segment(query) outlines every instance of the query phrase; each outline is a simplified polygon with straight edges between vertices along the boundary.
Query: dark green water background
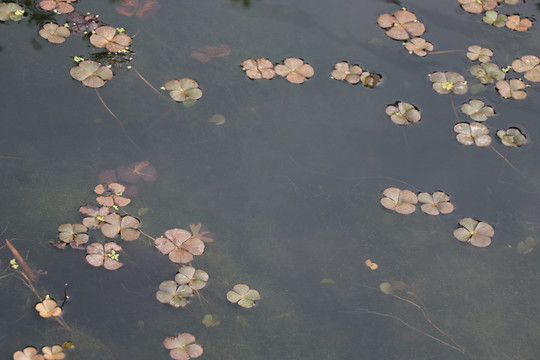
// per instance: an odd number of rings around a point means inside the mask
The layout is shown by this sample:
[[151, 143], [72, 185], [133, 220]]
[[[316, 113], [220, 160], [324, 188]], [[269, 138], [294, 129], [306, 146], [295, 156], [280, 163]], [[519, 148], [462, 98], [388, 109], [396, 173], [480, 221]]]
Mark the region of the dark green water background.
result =
[[[72, 340], [77, 347], [68, 353], [68, 359], [168, 359], [162, 340], [182, 332], [193, 333], [204, 348], [203, 359], [470, 359], [533, 360], [540, 354], [539, 249], [523, 256], [516, 251], [517, 243], [530, 236], [540, 239], [539, 84], [529, 88], [525, 101], [503, 100], [491, 85], [478, 95], [452, 96], [457, 106], [475, 97], [494, 107], [497, 114], [486, 122], [495, 146], [522, 174], [515, 172], [490, 148], [467, 147], [456, 142], [453, 127], [456, 121], [449, 96], [434, 93], [427, 75], [434, 71], [455, 71], [465, 75], [471, 85], [478, 82], [467, 73], [472, 63], [460, 52], [421, 58], [408, 54], [399, 42], [389, 39], [375, 22], [379, 14], [400, 8], [390, 1], [309, 1], [259, 0], [246, 7], [239, 2], [163, 0], [156, 16], [144, 20], [115, 13], [116, 1], [79, 1], [77, 11], [99, 13], [103, 21], [135, 35], [133, 67], [157, 88], [172, 78], [190, 77], [198, 81], [204, 96], [191, 109], [158, 96], [132, 71], [114, 70], [116, 76], [98, 91], [138, 146], [134, 148], [92, 90], [71, 79], [72, 56], [86, 56], [95, 50], [87, 41], [73, 35], [62, 45], [52, 45], [37, 35], [42, 18], [0, 24], [0, 66], [1, 80], [0, 157], [0, 175], [0, 228], [9, 225], [1, 240], [8, 237], [33, 267], [47, 272], [38, 282], [38, 290], [61, 300], [66, 281], [71, 299], [64, 307], [64, 318], [74, 331], [61, 330], [56, 322], [40, 318], [34, 309], [36, 298], [14, 275], [0, 279], [0, 357], [8, 359], [13, 352], [28, 345], [40, 347]], [[167, 229], [202, 222], [217, 238], [193, 264], [211, 274], [202, 304], [196, 297], [182, 310], [158, 303], [154, 295], [160, 282], [174, 278], [177, 267], [143, 238], [124, 246], [124, 268], [114, 272], [93, 268], [84, 261], [84, 252], [51, 248], [59, 224], [81, 222], [78, 206], [91, 202], [99, 171], [148, 159], [160, 174], [156, 182], [139, 185], [139, 194], [125, 211], [136, 213], [140, 207], [151, 209], [141, 218], [143, 231], [157, 238]], [[438, 50], [465, 49], [474, 43], [494, 50], [494, 62], [504, 67], [525, 54], [540, 55], [540, 31], [537, 23], [525, 34], [482, 24], [480, 15], [467, 14], [452, 0], [403, 2], [428, 28], [424, 37]], [[457, 208], [451, 215], [435, 217], [418, 212], [408, 216], [391, 213], [379, 205], [382, 190], [390, 186], [426, 191], [444, 190]], [[239, 66], [243, 59], [265, 57], [276, 63], [287, 57], [302, 57], [315, 68], [315, 76], [300, 87], [279, 78], [269, 81], [249, 81]], [[427, 323], [419, 309], [379, 292], [378, 285], [390, 279], [408, 283], [429, 311], [433, 321], [467, 350], [464, 355], [404, 326], [393, 318], [358, 312], [359, 308], [393, 315], [422, 331], [445, 339]], [[481, 249], [460, 243], [451, 235], [460, 218], [470, 216], [490, 223], [496, 231], [491, 247]], [[381, 86], [371, 89], [329, 79], [334, 63], [344, 60], [383, 75]], [[422, 122], [408, 127], [395, 126], [384, 112], [387, 105], [398, 100], [413, 103], [422, 111]], [[246, 283], [263, 294], [257, 306], [247, 311], [227, 302], [225, 294], [235, 283]], [[507, 149], [495, 137], [495, 131], [518, 125], [530, 141], [521, 149]], [[232, 54], [203, 64], [190, 57], [190, 53], [204, 45], [229, 44]], [[538, 17], [537, 3], [528, 1], [515, 7], [500, 5], [500, 12]], [[206, 313], [218, 314], [222, 325], [208, 329], [200, 322]], [[3, 275], [10, 274], [11, 253], [6, 247], [0, 251]], [[219, 127], [206, 120], [218, 112], [228, 119]], [[372, 272], [363, 263], [369, 257], [381, 266]], [[334, 285], [320, 284], [325, 278], [334, 280]], [[104, 239], [94, 231], [93, 240]]]

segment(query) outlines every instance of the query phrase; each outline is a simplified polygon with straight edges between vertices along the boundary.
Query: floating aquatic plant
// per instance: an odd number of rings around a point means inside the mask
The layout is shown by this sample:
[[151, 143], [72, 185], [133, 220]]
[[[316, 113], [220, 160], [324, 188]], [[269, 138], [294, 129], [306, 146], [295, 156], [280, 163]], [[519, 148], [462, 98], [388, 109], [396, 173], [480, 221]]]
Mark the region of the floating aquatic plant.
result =
[[58, 306], [56, 301], [52, 299], [47, 297], [47, 298], [43, 300], [35, 305], [35, 310], [38, 311], [40, 316], [44, 318], [55, 317], [57, 317], [61, 315], [62, 311], [62, 309]]
[[104, 244], [96, 243], [89, 244], [87, 248], [87, 253], [86, 260], [91, 266], [97, 267], [104, 266], [105, 269], [110, 270], [117, 270], [124, 264], [119, 261], [119, 252], [122, 251], [122, 247], [114, 242], [108, 242]]
[[393, 187], [391, 187], [384, 190], [383, 193], [384, 197], [380, 200], [381, 205], [387, 209], [395, 211], [400, 214], [410, 214], [415, 212], [416, 208], [415, 204], [419, 201], [416, 194], [409, 190], [403, 190]]
[[468, 51], [466, 56], [471, 60], [474, 61], [478, 60], [479, 62], [484, 63], [489, 62], [491, 58], [492, 55], [493, 57], [493, 51], [487, 48], [483, 48], [477, 45], [473, 45], [468, 47]]
[[23, 18], [24, 14], [24, 11], [21, 6], [15, 3], [11, 2], [9, 3], [0, 3], [0, 21], [5, 21], [10, 20], [15, 21], [19, 21]]
[[506, 73], [501, 70], [497, 64], [491, 63], [483, 63], [481, 64], [472, 66], [469, 71], [470, 71], [471, 75], [475, 76], [482, 84], [486, 84], [505, 79]]
[[176, 282], [172, 280], [162, 282], [159, 286], [159, 289], [156, 293], [156, 298], [159, 302], [163, 303], [168, 304], [177, 308], [186, 306], [189, 301], [189, 299], [193, 294], [193, 290], [190, 286], [183, 284], [180, 285]]
[[197, 340], [194, 336], [188, 333], [182, 333], [175, 337], [169, 337], [164, 340], [163, 344], [165, 348], [170, 350], [169, 354], [172, 359], [179, 360], [187, 360], [190, 358], [195, 358], [201, 356], [203, 353], [203, 349], [200, 345], [193, 343]]
[[486, 11], [482, 20], [486, 23], [490, 25], [492, 25], [496, 27], [503, 27], [506, 25], [507, 15], [503, 14], [500, 14], [493, 10], [489, 10], [491, 11]]
[[118, 32], [117, 34], [117, 29], [109, 26], [99, 26], [90, 37], [90, 42], [98, 48], [103, 48], [105, 47], [108, 51], [116, 53], [123, 50], [131, 44], [132, 38], [123, 32]]
[[399, 102], [387, 106], [386, 110], [386, 114], [390, 116], [391, 120], [395, 123], [399, 125], [404, 125], [420, 121], [421, 115], [417, 108], [413, 105], [405, 102]]
[[39, 34], [42, 37], [47, 40], [51, 43], [63, 43], [67, 37], [69, 37], [70, 33], [69, 29], [63, 26], [59, 26], [53, 23], [48, 23], [43, 25], [42, 29], [40, 29]]
[[421, 36], [425, 31], [425, 27], [423, 23], [419, 22], [414, 14], [406, 10], [396, 10], [393, 15], [387, 14], [382, 14], [376, 19], [379, 26], [387, 30], [386, 35], [395, 40], [407, 40], [410, 36], [415, 37]]
[[532, 25], [532, 23], [530, 19], [526, 18], [522, 18], [521, 19], [519, 15], [511, 15], [507, 17], [505, 25], [508, 28], [515, 31], [522, 32], [528, 31], [528, 30]]
[[20, 350], [16, 351], [13, 355], [13, 360], [42, 360], [44, 359], [43, 355], [38, 353], [38, 351], [35, 347], [31, 346], [27, 346], [24, 350]]
[[532, 237], [528, 236], [524, 241], [520, 241], [517, 246], [517, 251], [518, 253], [523, 255], [531, 253], [534, 249], [535, 245], [539, 242], [538, 241]]
[[179, 263], [188, 263], [192, 261], [194, 255], [200, 255], [204, 252], [205, 246], [203, 241], [198, 238], [193, 238], [191, 233], [187, 230], [175, 228], [164, 232], [165, 237], [158, 237], [154, 242], [157, 249], [162, 253], [169, 256], [169, 258], [172, 262]]
[[513, 70], [519, 73], [525, 73], [524, 76], [527, 80], [534, 82], [540, 82], [540, 60], [537, 56], [531, 55], [525, 55], [520, 58], [513, 61], [511, 66]]
[[524, 136], [518, 128], [512, 127], [506, 130], [501, 130], [497, 131], [497, 135], [505, 146], [514, 147], [519, 147], [525, 144], [527, 141], [526, 137]]
[[66, 14], [70, 13], [74, 11], [74, 7], [70, 3], [77, 1], [75, 0], [43, 0], [39, 2], [39, 7], [44, 10], [47, 11], [54, 11], [57, 13], [62, 14]]
[[99, 15], [97, 15], [90, 13], [83, 15], [77, 12], [72, 12], [66, 16], [66, 21], [69, 29], [72, 33], [81, 35], [92, 32], [100, 26], [102, 22], [99, 18]]
[[87, 232], [88, 228], [82, 224], [63, 224], [58, 227], [59, 234], [59, 238], [65, 247], [68, 243], [72, 247], [79, 247], [84, 244], [88, 242], [89, 236]]
[[462, 104], [460, 108], [463, 113], [467, 115], [473, 120], [477, 122], [481, 122], [485, 121], [489, 117], [494, 115], [494, 109], [490, 106], [483, 106], [485, 105], [483, 101], [474, 99], [466, 103]]
[[189, 226], [192, 233], [192, 238], [197, 238], [201, 240], [206, 243], [210, 243], [214, 241], [214, 234], [208, 231], [203, 229], [203, 227], [201, 223], [197, 223], [195, 224], [190, 224]]
[[458, 0], [464, 10], [470, 13], [477, 13], [479, 14], [485, 11], [491, 10], [495, 9], [498, 5], [497, 0]]
[[433, 51], [434, 47], [432, 43], [428, 42], [424, 39], [419, 37], [416, 37], [411, 39], [404, 43], [406, 50], [408, 50], [410, 54], [414, 53], [416, 55], [421, 57], [426, 56], [429, 52]]
[[275, 67], [275, 72], [279, 75], [286, 78], [289, 82], [297, 84], [301, 84], [314, 75], [314, 70], [309, 64], [305, 64], [303, 60], [298, 58], [288, 58], [284, 60], [284, 64], [277, 64]]
[[104, 222], [106, 216], [113, 212], [110, 207], [103, 206], [99, 207], [91, 205], [80, 206], [79, 212], [84, 215], [88, 215], [88, 217], [83, 218], [82, 223], [89, 229], [100, 229]]
[[496, 83], [496, 87], [500, 95], [505, 98], [512, 98], [518, 100], [522, 100], [526, 98], [527, 94], [523, 89], [526, 88], [526, 84], [522, 80], [518, 79], [511, 79], [507, 80], [501, 80]]
[[364, 71], [361, 75], [360, 77], [361, 81], [365, 87], [372, 88], [373, 88], [379, 84], [381, 80], [381, 75], [377, 74], [372, 74], [366, 71]]
[[123, 195], [126, 189], [124, 185], [117, 183], [110, 183], [106, 185], [99, 184], [94, 188], [94, 192], [99, 195], [95, 200], [101, 205], [109, 207], [117, 206], [122, 207], [127, 205], [132, 201]]
[[248, 78], [253, 79], [262, 79], [260, 78], [268, 79], [272, 79], [275, 75], [274, 66], [268, 59], [264, 58], [258, 58], [257, 60], [249, 59], [243, 61], [241, 65], [243, 70], [245, 71]]
[[179, 270], [175, 277], [175, 281], [179, 284], [184, 285], [188, 285], [191, 289], [195, 290], [199, 290], [205, 287], [209, 278], [208, 274], [204, 270], [196, 269], [190, 266], [182, 266]]
[[42, 349], [44, 359], [49, 360], [59, 360], [64, 359], [66, 355], [63, 351], [63, 347], [59, 345], [53, 345], [52, 347], [46, 346], [45, 345]]
[[175, 79], [167, 81], [162, 89], [169, 91], [170, 97], [177, 102], [182, 102], [186, 106], [192, 106], [196, 101], [202, 97], [202, 91], [199, 89], [198, 84], [195, 80], [188, 78], [182, 78], [180, 79]]
[[432, 194], [425, 192], [418, 194], [418, 201], [422, 203], [421, 210], [425, 213], [431, 215], [439, 215], [440, 213], [445, 214], [451, 213], [454, 209], [454, 205], [448, 201], [451, 199], [448, 195], [441, 191], [437, 191]]
[[481, 222], [472, 218], [464, 218], [459, 221], [459, 223], [462, 227], [455, 229], [453, 233], [456, 239], [463, 242], [468, 242], [477, 247], [486, 247], [490, 245], [492, 241], [491, 238], [494, 234], [494, 229], [488, 224], [484, 222]]
[[489, 130], [486, 126], [480, 123], [475, 122], [471, 123], [462, 122], [455, 125], [453, 130], [457, 133], [456, 138], [461, 144], [468, 145], [477, 144], [475, 145], [481, 147], [490, 146], [492, 139], [488, 134]]
[[104, 236], [111, 238], [115, 238], [119, 233], [123, 240], [127, 241], [131, 241], [135, 240], [139, 237], [140, 233], [138, 229], [140, 225], [140, 221], [134, 217], [127, 215], [122, 217], [118, 214], [114, 213], [105, 216], [103, 224], [100, 229]]
[[224, 57], [230, 55], [231, 51], [230, 47], [226, 44], [222, 44], [218, 46], [211, 46], [207, 45], [197, 50], [191, 52], [191, 57], [203, 63], [207, 63], [212, 59], [218, 57]]
[[354, 65], [350, 66], [347, 62], [339, 62], [334, 65], [334, 69], [331, 74], [333, 79], [346, 81], [352, 84], [358, 84], [361, 80], [361, 75], [363, 71], [359, 65]]
[[238, 284], [233, 287], [233, 289], [226, 294], [228, 301], [232, 303], [236, 303], [240, 306], [246, 308], [250, 308], [254, 306], [256, 301], [260, 299], [260, 295], [258, 291], [253, 289], [250, 289], [248, 285], [242, 284]]
[[442, 94], [447, 94], [452, 91], [456, 94], [461, 95], [466, 93], [468, 89], [467, 83], [463, 76], [455, 72], [436, 72], [429, 75], [430, 82], [433, 82], [433, 88], [437, 93]]
[[372, 270], [377, 270], [379, 268], [378, 264], [374, 263], [371, 259], [366, 259], [368, 260], [364, 260], [366, 261], [364, 262], [366, 266]]
[[71, 76], [76, 80], [80, 81], [86, 86], [93, 88], [98, 88], [103, 86], [107, 80], [110, 80], [113, 76], [113, 72], [107, 67], [103, 66], [99, 63], [94, 61], [86, 60], [79, 63], [78, 66], [72, 68], [70, 71]]
[[118, 13], [127, 16], [131, 16], [135, 15], [139, 18], [144, 19], [148, 18], [152, 16], [159, 10], [160, 6], [157, 0], [122, 0], [119, 5], [116, 6], [115, 9]]

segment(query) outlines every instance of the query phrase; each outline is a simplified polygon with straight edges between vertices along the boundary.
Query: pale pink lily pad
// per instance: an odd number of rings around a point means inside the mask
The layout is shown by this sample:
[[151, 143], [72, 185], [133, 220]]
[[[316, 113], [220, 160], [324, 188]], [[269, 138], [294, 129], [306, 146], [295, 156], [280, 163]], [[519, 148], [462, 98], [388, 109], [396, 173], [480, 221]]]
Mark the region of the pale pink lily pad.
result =
[[98, 88], [103, 86], [105, 82], [113, 77], [113, 72], [108, 67], [104, 66], [97, 62], [89, 60], [81, 61], [78, 66], [72, 68], [70, 71], [71, 76], [76, 80], [80, 81], [86, 86], [93, 88]]
[[120, 233], [121, 238], [126, 241], [131, 241], [135, 240], [139, 237], [140, 233], [138, 229], [140, 225], [140, 221], [133, 217], [129, 215], [122, 217], [118, 214], [114, 213], [105, 216], [104, 223], [101, 227], [101, 231], [103, 235], [109, 238], [114, 238]]
[[178, 284], [187, 285], [194, 290], [199, 290], [205, 287], [208, 280], [210, 276], [204, 270], [196, 269], [190, 266], [182, 266], [179, 270], [175, 277], [175, 280]]
[[334, 65], [334, 69], [331, 74], [333, 79], [346, 81], [352, 84], [358, 84], [361, 80], [361, 75], [363, 71], [359, 65], [349, 65], [348, 62], [339, 62]]
[[477, 247], [485, 247], [491, 245], [491, 238], [494, 234], [494, 229], [488, 224], [484, 222], [481, 222], [472, 218], [462, 218], [459, 223], [462, 227], [458, 228], [454, 230], [454, 235], [457, 240], [464, 242], [469, 242], [473, 245]]
[[200, 345], [193, 343], [197, 340], [194, 336], [188, 333], [182, 333], [175, 337], [169, 337], [165, 339], [163, 343], [164, 347], [170, 350], [169, 354], [172, 359], [179, 360], [187, 360], [190, 358], [195, 358], [201, 356], [203, 353], [203, 349]]
[[501, 80], [496, 83], [496, 87], [500, 95], [505, 98], [512, 98], [518, 100], [522, 100], [527, 97], [527, 93], [522, 89], [526, 88], [526, 84], [522, 80], [518, 79], [511, 79], [507, 80]]
[[387, 14], [382, 14], [377, 19], [377, 23], [383, 28], [388, 29], [385, 34], [394, 40], [407, 40], [410, 36], [417, 37], [422, 35], [425, 31], [425, 27], [423, 23], [419, 22], [414, 14], [406, 10], [396, 10], [393, 15]]
[[168, 304], [177, 308], [186, 306], [189, 302], [189, 298], [193, 295], [193, 289], [189, 286], [185, 284], [177, 284], [177, 282], [172, 280], [168, 280], [163, 282], [159, 285], [159, 289], [156, 293], [156, 298], [159, 302], [163, 303]]
[[475, 122], [471, 123], [464, 123], [459, 123], [454, 126], [454, 131], [457, 133], [456, 138], [461, 144], [468, 145], [476, 144], [476, 146], [483, 147], [491, 145], [491, 138], [488, 134], [489, 130], [486, 126], [480, 123]]
[[268, 59], [264, 58], [258, 58], [257, 60], [249, 59], [245, 60], [241, 65], [247, 76], [251, 79], [262, 79], [260, 78], [268, 79], [272, 79], [275, 75], [274, 66]]
[[128, 45], [129, 46], [132, 40], [128, 35], [122, 32], [117, 34], [117, 30], [115, 28], [108, 26], [99, 26], [90, 37], [90, 42], [95, 46], [99, 48], [105, 47], [108, 51], [113, 52], [118, 52], [125, 49]]
[[194, 255], [200, 255], [204, 252], [205, 246], [203, 241], [198, 238], [193, 238], [191, 233], [187, 230], [175, 228], [165, 231], [165, 237], [160, 237], [155, 240], [155, 247], [162, 253], [168, 255], [171, 261], [177, 263], [188, 263], [192, 261]]
[[275, 72], [279, 75], [286, 78], [290, 83], [300, 84], [304, 82], [309, 78], [314, 75], [314, 70], [309, 64], [305, 64], [303, 60], [298, 58], [288, 58], [284, 60], [284, 64], [279, 64], [275, 66]]
[[248, 285], [242, 284], [238, 284], [233, 287], [233, 289], [227, 293], [227, 299], [232, 303], [236, 303], [240, 306], [246, 308], [250, 308], [254, 306], [256, 301], [260, 299], [260, 295], [258, 291], [253, 289], [250, 289]]
[[525, 55], [520, 58], [513, 61], [512, 66], [513, 70], [520, 73], [525, 72], [524, 77], [528, 80], [534, 82], [540, 82], [540, 60], [537, 56], [531, 55]]
[[419, 201], [416, 194], [409, 190], [403, 190], [393, 187], [391, 187], [384, 190], [383, 193], [384, 197], [380, 200], [381, 205], [387, 209], [395, 211], [400, 214], [410, 214], [415, 212], [416, 208], [415, 204]]
[[466, 93], [468, 89], [467, 83], [462, 75], [454, 72], [436, 72], [429, 75], [430, 81], [434, 83], [433, 88], [437, 93], [442, 94], [447, 94], [451, 91], [456, 94], [461, 95]]
[[95, 242], [87, 246], [87, 254], [86, 259], [89, 264], [95, 267], [104, 266], [105, 269], [110, 270], [116, 270], [120, 268], [123, 264], [118, 259], [118, 254], [123, 248], [114, 242], [110, 242], [103, 244]]
[[397, 102], [396, 104], [388, 105], [386, 109], [386, 114], [389, 115], [392, 121], [393, 122], [399, 125], [404, 125], [420, 121], [421, 115], [417, 108], [413, 105], [405, 102]]
[[448, 195], [441, 191], [437, 191], [432, 194], [425, 192], [420, 193], [418, 196], [418, 201], [422, 203], [421, 208], [424, 213], [431, 215], [439, 215], [440, 213], [445, 214], [451, 213], [454, 209], [454, 205], [449, 202], [450, 199]]

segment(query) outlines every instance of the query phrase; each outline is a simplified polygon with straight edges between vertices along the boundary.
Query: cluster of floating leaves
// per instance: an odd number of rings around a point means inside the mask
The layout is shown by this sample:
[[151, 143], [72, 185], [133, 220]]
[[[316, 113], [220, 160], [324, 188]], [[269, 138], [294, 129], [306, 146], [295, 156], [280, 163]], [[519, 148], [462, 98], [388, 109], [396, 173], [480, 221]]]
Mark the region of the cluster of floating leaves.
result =
[[405, 125], [416, 122], [420, 121], [421, 117], [420, 111], [413, 105], [405, 102], [397, 102], [386, 107], [386, 113], [395, 124], [401, 125]]
[[409, 190], [403, 190], [393, 187], [391, 187], [384, 190], [383, 193], [384, 197], [380, 201], [381, 205], [387, 209], [395, 211], [400, 214], [410, 214], [416, 211], [416, 205], [419, 201], [422, 203], [421, 208], [424, 213], [431, 215], [447, 214], [452, 212], [454, 208], [449, 196], [443, 192], [437, 191], [431, 194], [426, 192], [421, 192], [417, 195]]
[[[528, 30], [533, 25], [530, 19], [525, 17], [521, 18], [519, 14], [507, 15], [498, 13], [495, 9], [499, 4], [499, 0], [458, 0], [464, 10], [470, 13], [479, 14], [484, 13], [483, 22], [496, 27], [503, 27], [505, 26], [511, 30], [523, 32]], [[513, 5], [517, 4], [520, 0], [505, 0], [505, 4]]]
[[246, 308], [250, 308], [255, 306], [255, 301], [260, 300], [260, 293], [256, 290], [250, 289], [248, 285], [244, 284], [236, 284], [226, 295], [229, 302], [236, 303], [240, 306]]
[[486, 247], [490, 245], [492, 241], [491, 238], [494, 234], [494, 230], [490, 224], [476, 220], [472, 218], [468, 217], [469, 218], [464, 218], [459, 221], [460, 227], [454, 230], [454, 237], [462, 242], [467, 242], [474, 246], [479, 247]]
[[349, 65], [349, 63], [344, 61], [345, 62], [339, 62], [334, 65], [334, 69], [331, 73], [331, 79], [341, 80], [345, 81], [351, 84], [358, 84], [360, 81], [365, 87], [372, 88], [379, 84], [381, 77], [379, 74], [372, 74], [369, 72], [361, 70], [363, 69], [358, 65]]
[[177, 273], [174, 280], [168, 280], [163, 282], [159, 285], [159, 289], [156, 293], [156, 297], [158, 301], [178, 308], [186, 306], [194, 292], [204, 288], [209, 278], [208, 274], [204, 270], [196, 269], [191, 266], [182, 266]]
[[36, 347], [30, 346], [26, 347], [25, 349], [16, 351], [13, 355], [13, 360], [60, 360], [65, 358], [65, 354], [61, 345], [54, 345], [51, 347], [45, 346], [41, 349], [42, 353], [41, 355]]
[[301, 84], [314, 75], [314, 70], [311, 65], [304, 63], [303, 59], [295, 58], [286, 58], [282, 63], [274, 65], [267, 58], [258, 58], [257, 60], [249, 59], [246, 60], [241, 63], [242, 68], [250, 79], [272, 79], [276, 74], [285, 78], [292, 83]]
[[99, 15], [97, 15], [90, 13], [83, 15], [77, 12], [72, 12], [66, 16], [67, 27], [71, 32], [75, 34], [82, 35], [92, 32], [98, 28], [102, 24], [101, 19], [99, 19]]
[[24, 11], [21, 6], [15, 3], [9, 2], [11, 3], [0, 3], [0, 21], [9, 21], [7, 20], [15, 21], [19, 21], [23, 18], [24, 14]]
[[164, 340], [163, 344], [166, 349], [170, 350], [169, 354], [172, 359], [179, 360], [187, 360], [191, 358], [195, 358], [201, 356], [203, 353], [203, 348], [199, 345], [195, 343], [196, 339], [194, 336], [188, 333], [182, 333], [174, 337], [169, 337]]
[[188, 78], [182, 78], [180, 79], [173, 79], [166, 82], [162, 89], [168, 91], [171, 98], [177, 102], [181, 102], [187, 107], [194, 105], [195, 102], [202, 97], [202, 92], [199, 88], [198, 84], [195, 80]]

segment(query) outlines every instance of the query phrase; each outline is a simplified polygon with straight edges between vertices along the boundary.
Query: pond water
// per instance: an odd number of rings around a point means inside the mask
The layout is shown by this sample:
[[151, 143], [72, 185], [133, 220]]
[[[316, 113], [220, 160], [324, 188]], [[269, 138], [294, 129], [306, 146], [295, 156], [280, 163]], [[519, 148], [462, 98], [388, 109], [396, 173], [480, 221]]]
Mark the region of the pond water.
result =
[[[504, 67], [523, 55], [540, 55], [540, 31], [537, 23], [525, 34], [486, 25], [481, 15], [465, 13], [456, 0], [410, 1], [402, 3], [426, 25], [425, 38], [439, 50], [464, 50], [421, 58], [406, 52], [400, 42], [388, 38], [376, 22], [377, 16], [400, 9], [396, 1], [286, 1], [282, 0], [186, 1], [160, 0], [160, 9], [152, 18], [126, 17], [114, 11], [120, 1], [79, 1], [77, 11], [99, 14], [103, 22], [134, 34], [132, 68], [112, 68], [116, 76], [97, 92], [70, 78], [74, 55], [88, 58], [96, 49], [84, 38], [72, 34], [64, 44], [52, 45], [38, 35], [39, 26], [54, 19], [63, 24], [65, 16], [47, 15], [29, 2], [19, 1], [28, 15], [21, 21], [0, 23], [0, 67], [4, 86], [0, 127], [0, 227], [33, 269], [42, 271], [36, 286], [40, 295], [63, 300], [65, 282], [70, 299], [62, 308], [68, 331], [53, 320], [40, 318], [34, 307], [38, 300], [8, 265], [13, 256], [6, 246], [0, 252], [2, 271], [0, 357], [5, 358], [28, 345], [39, 347], [73, 341], [76, 348], [65, 351], [70, 359], [128, 359], [169, 358], [162, 340], [187, 331], [204, 347], [203, 359], [535, 359], [540, 352], [539, 249], [526, 254], [517, 253], [518, 243], [529, 237], [540, 239], [539, 84], [532, 84], [524, 101], [501, 98], [492, 84], [473, 95], [441, 95], [432, 90], [428, 73], [454, 71], [464, 75], [471, 86], [478, 83], [468, 72], [472, 63], [466, 56], [466, 47], [477, 44], [494, 50], [493, 61]], [[143, 232], [157, 238], [167, 230], [200, 222], [217, 237], [191, 264], [210, 273], [208, 285], [183, 309], [159, 303], [154, 296], [161, 281], [172, 280], [178, 268], [145, 237], [129, 243], [121, 241], [123, 267], [116, 272], [88, 266], [83, 251], [53, 248], [59, 224], [80, 222], [79, 206], [94, 202], [99, 172], [146, 160], [158, 170], [156, 182], [138, 184], [138, 193], [124, 211], [140, 218]], [[457, 209], [449, 215], [430, 216], [418, 211], [402, 216], [379, 205], [383, 190], [392, 186], [417, 192], [443, 190]], [[249, 81], [239, 63], [260, 56], [277, 63], [288, 57], [300, 57], [315, 68], [315, 75], [300, 86], [282, 79]], [[453, 130], [456, 120], [468, 121], [458, 106], [471, 99], [480, 99], [497, 111], [486, 123], [493, 139], [492, 148], [460, 145]], [[197, 80], [204, 95], [190, 108], [155, 93], [134, 70], [158, 90], [169, 79], [187, 77]], [[496, 230], [491, 246], [479, 249], [454, 239], [453, 231], [464, 216], [486, 221]], [[382, 76], [382, 82], [373, 89], [330, 79], [334, 63], [344, 60]], [[384, 112], [387, 105], [398, 101], [413, 103], [423, 114], [419, 124], [396, 126]], [[262, 295], [255, 308], [243, 309], [226, 301], [225, 294], [237, 283], [246, 283]], [[494, 132], [518, 126], [529, 139], [519, 150], [503, 146]], [[222, 44], [230, 46], [231, 54], [202, 63], [189, 56], [193, 50]], [[529, 1], [514, 6], [500, 5], [499, 12], [536, 18], [539, 11], [536, 3]], [[380, 292], [379, 284], [389, 281], [406, 286], [390, 295]], [[221, 325], [207, 328], [200, 322], [205, 314], [217, 314]], [[219, 126], [207, 121], [213, 114], [224, 114], [226, 123]], [[91, 241], [107, 241], [99, 232], [90, 231]], [[380, 266], [372, 272], [363, 262], [369, 258]]]

